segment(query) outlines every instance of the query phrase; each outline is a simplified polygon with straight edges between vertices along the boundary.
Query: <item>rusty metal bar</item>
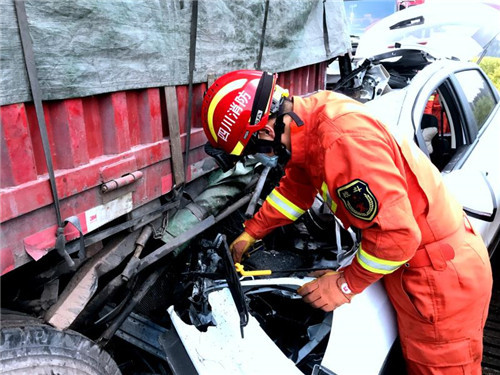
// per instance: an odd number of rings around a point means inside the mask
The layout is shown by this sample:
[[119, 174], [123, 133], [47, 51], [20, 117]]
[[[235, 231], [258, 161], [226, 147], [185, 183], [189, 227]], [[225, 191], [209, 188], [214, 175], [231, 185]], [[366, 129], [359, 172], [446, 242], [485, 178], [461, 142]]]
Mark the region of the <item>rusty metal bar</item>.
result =
[[143, 172], [139, 171], [129, 173], [121, 177], [107, 182], [102, 184], [101, 187], [101, 192], [104, 193], [115, 190], [119, 188], [130, 184], [134, 182], [143, 177]]
[[245, 217], [249, 219], [249, 218], [254, 217], [253, 216], [255, 212], [257, 203], [260, 196], [269, 172], [271, 168], [269, 167], [265, 167], [260, 176], [250, 202], [247, 209], [245, 213]]

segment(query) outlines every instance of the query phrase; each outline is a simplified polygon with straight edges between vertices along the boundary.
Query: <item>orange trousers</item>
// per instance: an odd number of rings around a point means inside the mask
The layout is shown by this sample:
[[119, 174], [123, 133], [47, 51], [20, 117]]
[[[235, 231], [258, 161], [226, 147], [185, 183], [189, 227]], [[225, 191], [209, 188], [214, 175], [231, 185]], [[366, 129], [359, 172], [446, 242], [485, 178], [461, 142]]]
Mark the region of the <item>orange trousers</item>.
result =
[[[409, 374], [480, 375], [483, 347], [483, 332], [492, 291], [492, 272], [488, 252], [480, 236], [476, 234], [467, 222], [457, 232], [436, 244], [445, 243], [453, 248], [455, 254], [453, 259], [448, 260], [438, 251], [427, 252], [432, 264], [417, 267], [403, 266], [395, 272], [385, 277], [384, 282], [386, 289], [397, 314], [398, 326], [402, 349]], [[427, 248], [417, 251], [427, 251]]]

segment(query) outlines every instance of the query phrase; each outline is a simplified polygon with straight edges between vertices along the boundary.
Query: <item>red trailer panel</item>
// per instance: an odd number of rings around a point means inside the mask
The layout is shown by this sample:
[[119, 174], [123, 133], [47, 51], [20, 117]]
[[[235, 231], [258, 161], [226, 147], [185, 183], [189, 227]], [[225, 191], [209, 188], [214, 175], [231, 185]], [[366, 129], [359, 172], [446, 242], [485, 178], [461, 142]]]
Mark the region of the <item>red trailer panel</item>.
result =
[[[168, 117], [167, 103], [177, 106], [182, 149], [185, 153], [188, 99], [188, 86], [176, 86], [177, 103], [168, 103], [162, 87], [111, 93], [88, 97], [44, 102], [43, 106], [54, 167], [62, 218], [78, 216], [83, 234], [91, 232], [111, 221], [171, 191], [174, 184]], [[0, 107], [0, 119], [2, 130], [1, 154], [0, 207], [1, 243], [0, 247], [1, 275], [33, 260], [38, 260], [54, 247], [57, 223], [41, 139], [33, 103], [20, 103]], [[207, 87], [206, 83], [193, 85], [190, 151], [186, 180], [191, 181], [214, 169], [216, 164], [204, 153], [203, 147], [206, 139], [201, 127], [200, 113], [203, 94]], [[303, 94], [325, 88], [326, 62], [279, 74], [278, 83], [290, 90], [291, 95]], [[66, 240], [71, 241], [79, 236], [78, 231], [70, 225], [65, 228]], [[121, 178], [116, 189], [102, 189], [103, 184]]]

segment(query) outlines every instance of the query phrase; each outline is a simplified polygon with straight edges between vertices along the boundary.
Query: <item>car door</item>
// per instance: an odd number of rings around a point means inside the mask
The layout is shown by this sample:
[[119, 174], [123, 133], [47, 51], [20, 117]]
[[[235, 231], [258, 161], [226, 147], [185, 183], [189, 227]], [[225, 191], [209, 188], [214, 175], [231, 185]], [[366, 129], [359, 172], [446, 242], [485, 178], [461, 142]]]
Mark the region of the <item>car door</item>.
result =
[[464, 151], [456, 156], [443, 171], [444, 176], [451, 175], [455, 172], [467, 187], [461, 187], [457, 193], [463, 200], [466, 211], [475, 223], [475, 227], [479, 229], [484, 240], [487, 245], [492, 245], [500, 225], [500, 215], [497, 209], [500, 203], [500, 102], [498, 92], [481, 69], [472, 69], [456, 72], [453, 77], [453, 84], [457, 91], [460, 106], [466, 120], [464, 132], [469, 133], [469, 140], [464, 146]]
[[[421, 90], [420, 96], [427, 96], [429, 102], [435, 95], [439, 97], [439, 110], [431, 112], [424, 110], [420, 117], [420, 123], [416, 125], [416, 138], [419, 145], [429, 156], [431, 160], [441, 171], [446, 184], [462, 204], [474, 226], [481, 234], [491, 254], [496, 246], [500, 224], [500, 215], [497, 209], [500, 203], [500, 144], [500, 103], [498, 91], [480, 68], [473, 64], [469, 64], [449, 73], [437, 83], [432, 91]], [[429, 116], [434, 117], [433, 124], [437, 124], [438, 130], [432, 141], [432, 148], [428, 149], [423, 140]], [[415, 102], [423, 102], [422, 97]]]

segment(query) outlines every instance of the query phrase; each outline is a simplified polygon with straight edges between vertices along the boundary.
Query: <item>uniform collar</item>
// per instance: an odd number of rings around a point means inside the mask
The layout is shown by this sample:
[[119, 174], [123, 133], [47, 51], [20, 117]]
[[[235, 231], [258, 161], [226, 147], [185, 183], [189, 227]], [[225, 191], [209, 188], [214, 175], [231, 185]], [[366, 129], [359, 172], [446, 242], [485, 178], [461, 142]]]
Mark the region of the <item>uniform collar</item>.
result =
[[299, 127], [296, 122], [292, 120], [290, 124], [291, 140], [291, 158], [288, 164], [301, 167], [301, 166], [305, 165], [308, 145], [308, 138], [306, 135], [309, 130], [310, 121], [308, 112], [303, 98], [294, 95], [293, 100], [293, 112], [305, 123]]

